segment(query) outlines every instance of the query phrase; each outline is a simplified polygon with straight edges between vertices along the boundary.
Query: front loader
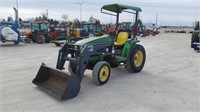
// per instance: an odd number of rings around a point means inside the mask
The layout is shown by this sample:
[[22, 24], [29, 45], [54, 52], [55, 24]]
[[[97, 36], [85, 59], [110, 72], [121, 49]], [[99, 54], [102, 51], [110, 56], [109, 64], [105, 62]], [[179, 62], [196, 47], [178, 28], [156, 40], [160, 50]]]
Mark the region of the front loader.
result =
[[[136, 35], [133, 35], [132, 38], [128, 38], [130, 34], [127, 32], [120, 32], [117, 36], [113, 38], [113, 36], [105, 35], [98, 37], [89, 38], [83, 39], [73, 43], [66, 42], [59, 51], [58, 56], [56, 68], [51, 68], [44, 64], [42, 64], [36, 76], [32, 82], [40, 88], [46, 92], [59, 99], [70, 99], [76, 97], [80, 91], [81, 83], [84, 73], [86, 69], [92, 70], [92, 78], [94, 82], [98, 85], [102, 85], [106, 83], [109, 79], [111, 72], [111, 67], [115, 67], [122, 66], [128, 71], [132, 73], [136, 73], [141, 71], [144, 66], [146, 57], [145, 50], [143, 46], [138, 44], [139, 40], [137, 40]], [[101, 8], [102, 12], [106, 10], [107, 12], [103, 12], [108, 14], [109, 11], [116, 14], [117, 20], [117, 24], [119, 19], [119, 13], [127, 10], [136, 11], [131, 13], [135, 15], [137, 21], [138, 18], [138, 13], [142, 10], [138, 7], [136, 7], [118, 4], [112, 4], [110, 5], [105, 5]], [[66, 61], [69, 61], [68, 68], [69, 73], [64, 71], [64, 66]]]

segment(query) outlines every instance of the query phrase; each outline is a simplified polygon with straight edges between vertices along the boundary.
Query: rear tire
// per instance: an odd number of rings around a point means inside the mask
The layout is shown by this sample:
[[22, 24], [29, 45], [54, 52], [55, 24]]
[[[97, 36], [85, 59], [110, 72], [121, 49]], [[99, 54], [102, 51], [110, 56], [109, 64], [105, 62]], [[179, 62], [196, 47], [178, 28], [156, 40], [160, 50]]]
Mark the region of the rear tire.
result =
[[110, 67], [111, 68], [109, 64], [107, 62], [103, 61], [98, 61], [100, 62], [96, 63], [93, 69], [92, 74], [93, 81], [98, 85], [102, 85], [106, 83], [107, 83], [107, 80], [108, 82], [110, 75], [111, 71]]
[[127, 60], [126, 63], [125, 67], [127, 71], [132, 72], [130, 73], [135, 73], [140, 72], [143, 68], [145, 63], [146, 57], [146, 55], [144, 47], [138, 44], [135, 44], [135, 46], [134, 44], [129, 52], [129, 55]]
[[45, 42], [47, 43], [51, 42], [51, 36], [48, 34], [46, 34], [45, 37]]
[[37, 35], [36, 38], [36, 42], [39, 44], [41, 44], [45, 42], [45, 37], [42, 35]]
[[191, 48], [195, 47], [193, 45], [193, 43], [198, 42], [199, 42], [199, 37], [198, 36], [199, 32], [194, 32], [192, 33], [191, 44]]

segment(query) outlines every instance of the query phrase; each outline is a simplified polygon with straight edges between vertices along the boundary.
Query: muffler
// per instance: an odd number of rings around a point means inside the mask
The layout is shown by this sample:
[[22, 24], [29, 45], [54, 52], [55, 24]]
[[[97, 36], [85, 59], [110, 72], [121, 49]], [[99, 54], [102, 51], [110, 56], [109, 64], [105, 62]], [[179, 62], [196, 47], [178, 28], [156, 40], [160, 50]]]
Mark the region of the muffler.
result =
[[59, 99], [70, 99], [76, 97], [80, 90], [80, 81], [79, 77], [75, 74], [73, 73], [70, 75], [65, 72], [61, 70], [52, 68], [47, 66], [43, 64], [42, 64], [35, 78], [32, 82], [36, 85], [41, 89], [49, 94], [50, 94], [55, 97]]

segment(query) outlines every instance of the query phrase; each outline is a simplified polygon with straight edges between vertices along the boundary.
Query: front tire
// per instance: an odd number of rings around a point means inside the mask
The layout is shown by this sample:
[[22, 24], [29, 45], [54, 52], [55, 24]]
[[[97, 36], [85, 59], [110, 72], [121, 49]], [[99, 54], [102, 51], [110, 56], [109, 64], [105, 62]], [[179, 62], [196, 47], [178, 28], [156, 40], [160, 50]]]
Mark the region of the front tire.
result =
[[14, 41], [14, 44], [19, 44], [19, 42], [18, 41]]
[[88, 35], [89, 39], [90, 37], [94, 37], [95, 35], [93, 33], [89, 33]]
[[61, 44], [56, 42], [55, 44], [56, 46], [60, 46]]
[[76, 74], [77, 68], [76, 69], [77, 65], [70, 62], [69, 62], [68, 66], [68, 70], [71, 74], [72, 73]]
[[51, 37], [49, 34], [46, 34], [45, 37], [45, 41], [46, 43], [50, 43], [52, 38]]
[[129, 52], [129, 55], [127, 60], [126, 63], [125, 67], [127, 71], [132, 72], [130, 73], [135, 73], [140, 72], [143, 68], [145, 63], [146, 57], [146, 55], [144, 47], [138, 44], [135, 44], [135, 46], [134, 44]]
[[98, 85], [102, 85], [106, 83], [107, 83], [107, 82], [109, 79], [111, 71], [111, 67], [110, 66], [107, 62], [103, 61], [99, 61], [101, 62], [96, 63], [93, 69], [92, 74], [93, 81]]
[[37, 35], [36, 38], [36, 42], [39, 44], [41, 44], [45, 42], [45, 37], [42, 35]]

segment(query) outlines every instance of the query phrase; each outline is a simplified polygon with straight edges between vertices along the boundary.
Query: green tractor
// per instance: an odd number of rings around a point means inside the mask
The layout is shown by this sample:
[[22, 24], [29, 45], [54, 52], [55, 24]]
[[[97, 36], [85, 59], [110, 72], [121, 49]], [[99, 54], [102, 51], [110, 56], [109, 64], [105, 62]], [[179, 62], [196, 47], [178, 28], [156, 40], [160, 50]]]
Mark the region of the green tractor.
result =
[[[111, 72], [111, 67], [123, 66], [128, 72], [132, 73], [136, 73], [140, 72], [143, 68], [145, 63], [146, 56], [144, 47], [136, 43], [140, 42], [138, 41], [135, 35], [128, 39], [128, 32], [120, 32], [117, 37], [113, 38], [114, 37], [108, 35], [104, 35], [99, 37], [88, 38], [78, 41], [74, 43], [65, 43], [59, 51], [56, 68], [51, 68], [44, 64], [42, 64], [36, 76], [32, 82], [40, 88], [46, 92], [50, 94], [59, 99], [68, 99], [76, 97], [79, 92], [83, 76], [86, 69], [92, 70], [92, 78], [94, 82], [98, 85], [102, 85], [108, 82]], [[101, 8], [101, 12], [111, 15], [109, 12], [115, 13], [117, 25], [118, 27], [119, 14], [123, 12], [127, 12], [135, 15], [137, 21], [138, 17], [138, 13], [142, 11], [141, 8], [137, 7], [118, 4], [113, 4], [109, 5], [105, 5]], [[68, 61], [68, 70], [70, 73], [63, 72], [64, 66], [66, 61]]]
[[100, 36], [106, 34], [107, 30], [108, 29], [106, 25], [102, 25], [99, 23], [83, 23], [82, 25], [81, 32], [81, 36], [87, 37], [91, 37]]
[[26, 39], [24, 40], [28, 43], [32, 41], [40, 44], [44, 43], [48, 43], [51, 42], [51, 37], [48, 30], [48, 23], [46, 22], [35, 22], [31, 23], [31, 31], [26, 34]]

